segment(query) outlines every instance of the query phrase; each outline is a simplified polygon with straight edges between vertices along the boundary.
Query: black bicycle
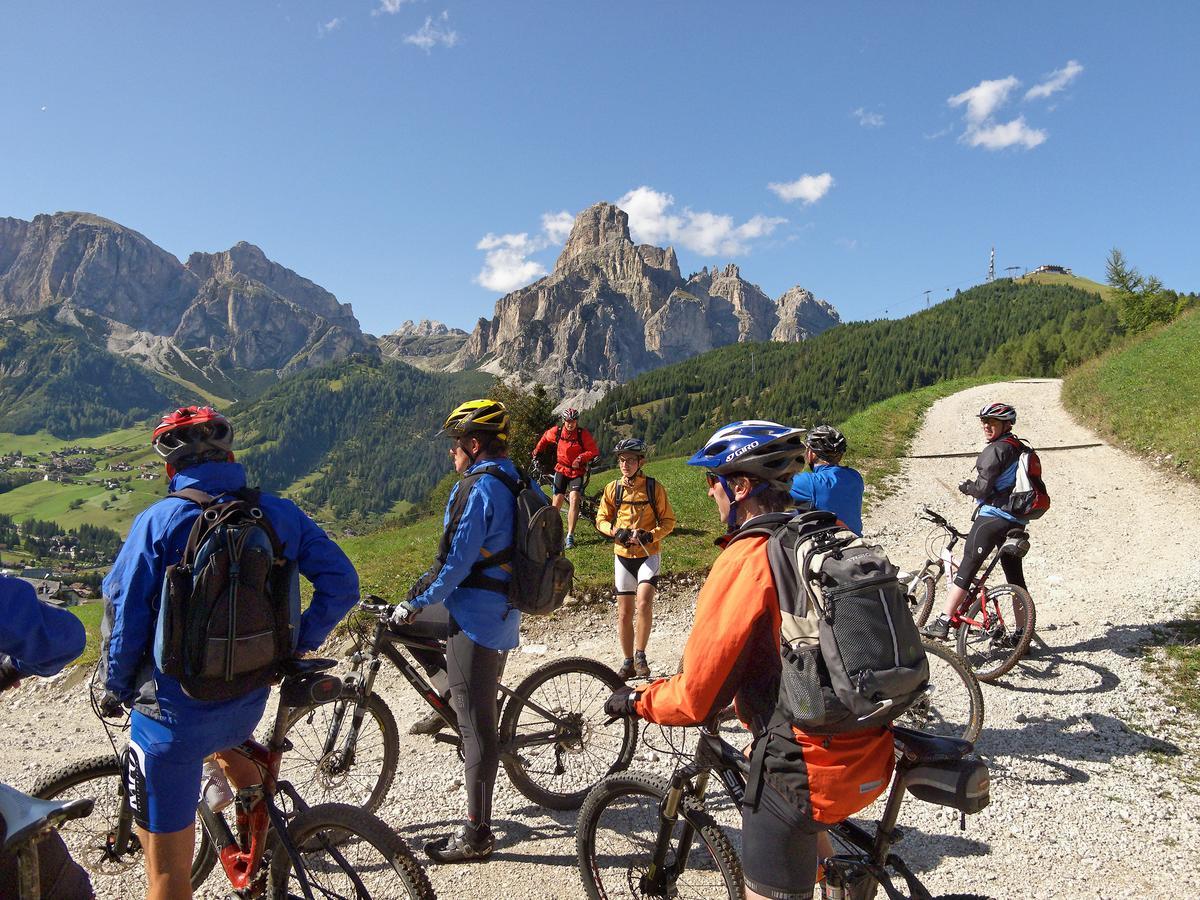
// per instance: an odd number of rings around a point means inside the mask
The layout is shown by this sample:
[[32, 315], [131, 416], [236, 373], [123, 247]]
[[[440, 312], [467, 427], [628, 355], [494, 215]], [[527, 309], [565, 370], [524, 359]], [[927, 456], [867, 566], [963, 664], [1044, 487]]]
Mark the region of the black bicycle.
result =
[[[690, 760], [678, 766], [669, 779], [624, 774], [607, 777], [589, 795], [577, 819], [577, 861], [585, 893], [593, 900], [616, 898], [742, 898], [746, 887], [736, 848], [704, 806], [705, 793], [714, 774], [737, 810], [744, 798], [749, 765], [745, 756], [720, 737], [714, 721], [698, 729], [698, 739]], [[872, 900], [881, 887], [889, 900], [932, 900], [932, 896], [902, 859], [890, 850], [903, 837], [897, 823], [906, 791], [926, 801], [959, 809], [964, 815], [988, 804], [986, 766], [971, 755], [972, 743], [895, 727], [896, 773], [880, 819], [873, 832], [849, 819], [829, 829], [835, 854], [821, 861], [824, 871], [821, 896], [827, 900]], [[908, 895], [894, 887], [894, 876], [902, 880]]]
[[[359, 603], [359, 625], [369, 626], [351, 660], [351, 672], [344, 679], [343, 695], [334, 703], [295, 710], [287, 724], [287, 736], [295, 749], [288, 757], [284, 772], [307, 796], [337, 798], [373, 811], [379, 807], [395, 779], [400, 737], [393, 713], [373, 688], [383, 658], [391, 661], [414, 689], [446, 722], [447, 730], [433, 738], [462, 750], [461, 734], [455, 712], [426, 678], [423, 669], [404, 650], [445, 652], [445, 639], [423, 634], [421, 618], [405, 626], [391, 624], [393, 606], [379, 597], [369, 596]], [[603, 712], [604, 701], [623, 683], [613, 670], [592, 659], [572, 657], [549, 662], [534, 671], [513, 689], [501, 684], [499, 724], [500, 759], [513, 785], [533, 802], [550, 809], [578, 809], [590, 789], [603, 777], [629, 767], [637, 740], [637, 724], [630, 720], [611, 720]]]
[[2, 840], [0, 860], [15, 861], [16, 871], [15, 888], [17, 892], [15, 900], [41, 900], [42, 847], [45, 847], [53, 859], [64, 852], [61, 844], [57, 849], [48, 845], [54, 831], [69, 822], [90, 816], [95, 802], [90, 798], [80, 798], [63, 801], [47, 801], [28, 795], [0, 782], [0, 836]]
[[[368, 897], [432, 900], [436, 895], [422, 867], [400, 837], [380, 819], [365, 810], [343, 803], [309, 804], [291, 783], [279, 779], [281, 764], [292, 749], [285, 737], [290, 709], [330, 701], [341, 695], [341, 679], [321, 672], [335, 665], [334, 660], [306, 659], [285, 662], [273, 731], [266, 745], [250, 740], [234, 749], [256, 764], [263, 777], [263, 784], [239, 790], [233, 809], [235, 826], [203, 802], [198, 805], [196, 825], [199, 837], [191, 871], [191, 886], [198, 889], [219, 861], [237, 897], [303, 898]], [[40, 780], [32, 794], [44, 800], [96, 799], [90, 814], [61, 824], [58, 829], [73, 858], [88, 870], [98, 896], [129, 897], [146, 894], [144, 854], [136, 833], [121, 758], [112, 753], [70, 765]]]
[[[589, 494], [588, 489], [592, 475], [592, 466], [595, 461], [591, 461], [585, 470], [580, 491], [579, 512], [580, 516], [594, 526], [599, 507], [600, 493]], [[529, 476], [532, 482], [548, 489], [552, 495], [554, 480], [554, 471], [544, 472], [536, 459], [531, 462], [529, 469]]]

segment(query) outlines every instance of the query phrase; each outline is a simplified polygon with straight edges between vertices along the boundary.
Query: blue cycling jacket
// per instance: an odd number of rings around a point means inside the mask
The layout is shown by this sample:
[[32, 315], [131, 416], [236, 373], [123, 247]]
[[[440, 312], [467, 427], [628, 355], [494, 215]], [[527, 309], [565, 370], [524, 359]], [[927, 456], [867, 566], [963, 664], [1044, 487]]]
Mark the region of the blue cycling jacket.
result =
[[16, 670], [23, 676], [48, 676], [56, 673], [82, 653], [87, 642], [84, 627], [78, 618], [70, 612], [40, 602], [32, 586], [20, 579], [0, 575], [0, 654], [7, 654]]
[[794, 477], [790, 493], [791, 497], [799, 503], [811, 505], [813, 509], [822, 510], [834, 513], [853, 533], [862, 536], [862, 507], [864, 491], [864, 482], [860, 473], [851, 467], [818, 463], [811, 471], [801, 472]]
[[[134, 700], [136, 710], [170, 725], [186, 714], [190, 719], [203, 714], [221, 715], [261, 706], [266, 688], [229, 701], [198, 701], [186, 696], [177, 681], [153, 667], [152, 647], [162, 584], [167, 566], [179, 562], [200, 506], [185, 499], [168, 497], [153, 504], [136, 517], [114, 566], [102, 584], [105, 601], [101, 659], [105, 687], [125, 701]], [[297, 562], [300, 573], [314, 584], [312, 603], [302, 615], [297, 646], [298, 653], [316, 649], [359, 597], [358, 577], [350, 561], [326, 533], [291, 501], [263, 493], [259, 502], [282, 544], [284, 557]], [[171, 478], [170, 491], [192, 488], [216, 497], [246, 487], [244, 468], [238, 463], [210, 462], [188, 468]]]
[[[453, 535], [446, 561], [429, 587], [410, 602], [419, 608], [443, 602], [464, 633], [476, 643], [494, 650], [505, 651], [518, 647], [520, 613], [509, 606], [507, 595], [480, 588], [460, 586], [474, 564], [480, 559], [511, 547], [514, 541], [515, 497], [506, 485], [498, 479], [484, 476], [475, 480]], [[509, 458], [478, 461], [463, 474], [470, 474], [490, 466], [498, 467], [515, 480], [520, 474]], [[484, 568], [482, 574], [504, 582], [511, 581], [511, 572], [499, 567]], [[450, 527], [451, 510], [462, 485], [460, 481], [451, 492], [444, 517], [444, 527]]]

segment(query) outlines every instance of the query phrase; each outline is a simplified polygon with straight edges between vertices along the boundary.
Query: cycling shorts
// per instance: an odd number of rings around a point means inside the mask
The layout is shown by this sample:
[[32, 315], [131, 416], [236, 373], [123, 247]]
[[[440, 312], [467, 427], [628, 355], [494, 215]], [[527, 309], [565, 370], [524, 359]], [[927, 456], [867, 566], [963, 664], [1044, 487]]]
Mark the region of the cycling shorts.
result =
[[574, 477], [570, 477], [560, 472], [556, 471], [554, 475], [553, 486], [553, 493], [557, 495], [577, 491], [582, 491], [584, 479], [582, 475]]
[[642, 558], [634, 558], [618, 556], [614, 556], [614, 570], [616, 590], [616, 594], [635, 594], [639, 585], [646, 582], [656, 587], [661, 563], [661, 555], [656, 553]]
[[130, 745], [127, 754], [125, 776], [128, 793], [136, 823], [151, 833], [171, 833], [191, 827], [194, 821], [200, 790], [203, 760], [210, 754], [236, 746], [251, 737], [265, 707], [266, 692], [261, 703], [240, 711], [215, 727], [207, 721], [205, 729], [166, 725], [135, 710], [131, 717]]
[[794, 807], [768, 783], [763, 783], [757, 806], [742, 805], [742, 862], [746, 888], [773, 900], [812, 900], [818, 862], [817, 834], [827, 828]]
[[[1023, 528], [1020, 524], [999, 516], [977, 515], [964, 542], [962, 559], [953, 579], [955, 585], [965, 590], [969, 590], [974, 579], [990, 555], [1003, 544], [1010, 530]], [[1025, 582], [1021, 558], [1002, 555], [1000, 561], [1006, 582], [1024, 588]]]

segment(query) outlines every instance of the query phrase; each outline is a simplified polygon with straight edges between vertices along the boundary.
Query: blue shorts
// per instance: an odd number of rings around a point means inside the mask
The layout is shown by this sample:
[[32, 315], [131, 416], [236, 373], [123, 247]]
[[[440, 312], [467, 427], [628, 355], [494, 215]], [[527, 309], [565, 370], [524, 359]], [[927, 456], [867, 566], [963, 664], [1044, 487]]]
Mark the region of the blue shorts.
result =
[[167, 725], [136, 711], [132, 712], [130, 741], [125, 774], [128, 794], [136, 823], [151, 833], [171, 833], [192, 827], [199, 797], [203, 761], [210, 754], [237, 746], [252, 735], [265, 707], [266, 697], [265, 691], [261, 703], [218, 720], [210, 718], [196, 726]]

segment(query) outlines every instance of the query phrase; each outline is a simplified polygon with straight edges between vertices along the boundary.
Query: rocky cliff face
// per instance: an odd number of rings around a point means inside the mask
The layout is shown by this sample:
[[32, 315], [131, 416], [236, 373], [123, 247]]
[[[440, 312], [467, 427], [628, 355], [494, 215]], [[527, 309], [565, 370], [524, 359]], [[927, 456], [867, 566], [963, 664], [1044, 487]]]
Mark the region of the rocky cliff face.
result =
[[417, 323], [407, 320], [395, 331], [376, 340], [384, 357], [396, 359], [426, 370], [439, 370], [444, 368], [468, 340], [468, 333], [460, 329], [447, 327], [444, 323], [432, 320], [423, 320]]
[[284, 374], [371, 348], [349, 306], [309, 280], [268, 259], [259, 248], [243, 242], [222, 253], [194, 253], [185, 265], [142, 235], [107, 219], [81, 212], [38, 216], [32, 221], [0, 219], [0, 313], [26, 314], [57, 307], [57, 319], [75, 324], [87, 323], [89, 334], [101, 336], [109, 348], [156, 370], [193, 378], [192, 369], [233, 368]]
[[448, 368], [478, 366], [490, 372], [543, 382], [562, 390], [570, 403], [585, 405], [606, 388], [653, 368], [739, 341], [804, 339], [841, 321], [831, 305], [796, 286], [776, 302], [743, 277], [735, 264], [682, 278], [674, 249], [634, 244], [630, 236], [627, 215], [613, 204], [600, 203], [581, 212], [551, 274], [498, 300], [492, 319], [481, 319]]

